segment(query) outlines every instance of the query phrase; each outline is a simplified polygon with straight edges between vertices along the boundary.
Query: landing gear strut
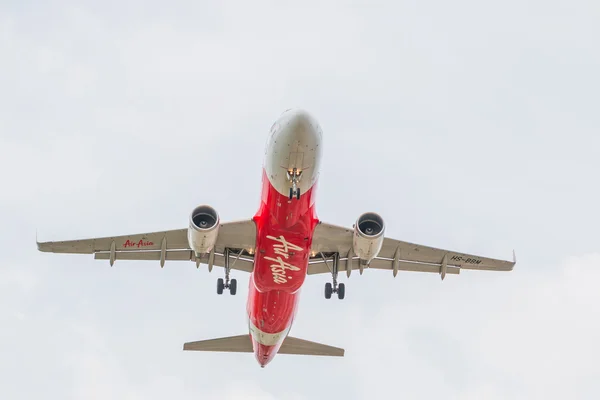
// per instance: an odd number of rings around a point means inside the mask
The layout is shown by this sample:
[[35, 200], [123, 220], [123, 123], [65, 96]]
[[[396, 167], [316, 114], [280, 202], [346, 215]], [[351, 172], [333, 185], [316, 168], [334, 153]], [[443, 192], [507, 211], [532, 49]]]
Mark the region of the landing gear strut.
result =
[[[338, 299], [342, 300], [345, 296], [345, 283], [339, 283], [339, 285], [337, 281], [339, 266], [339, 253], [335, 253], [333, 257], [333, 266], [334, 267], [330, 268], [332, 275], [332, 279], [333, 283], [327, 282], [325, 285], [325, 289], [324, 293], [326, 299], [330, 299], [333, 293], [337, 293]], [[321, 252], [321, 256], [326, 264], [328, 265], [326, 259]]]
[[298, 169], [293, 167], [292, 171], [287, 170], [287, 178], [292, 184], [292, 185], [289, 190], [289, 200], [292, 200], [295, 196], [298, 201], [300, 198], [300, 188], [297, 187], [297, 185], [301, 179], [302, 171], [298, 171]]
[[230, 279], [230, 267], [229, 263], [230, 259], [230, 251], [227, 247], [224, 252], [225, 266], [225, 282], [222, 277], [217, 280], [217, 294], [221, 295], [225, 288], [229, 290], [231, 295], [235, 295], [237, 290], [237, 283], [236, 279]]

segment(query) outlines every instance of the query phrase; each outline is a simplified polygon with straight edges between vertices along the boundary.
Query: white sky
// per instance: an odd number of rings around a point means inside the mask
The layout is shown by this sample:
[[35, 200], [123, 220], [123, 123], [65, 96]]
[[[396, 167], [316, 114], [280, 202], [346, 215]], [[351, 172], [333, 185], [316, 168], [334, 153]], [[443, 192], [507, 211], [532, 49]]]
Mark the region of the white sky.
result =
[[[338, 396], [348, 399], [387, 398], [502, 399], [596, 399], [600, 397], [600, 243], [599, 239], [600, 103], [599, 3], [595, 1], [532, 1], [296, 2], [125, 2], [111, 1], [0, 2], [0, 281], [0, 398], [5, 399], [314, 399]], [[196, 270], [194, 263], [118, 263], [112, 268], [90, 256], [38, 254], [34, 239], [53, 240], [144, 232], [185, 227], [190, 210], [200, 202], [214, 205], [224, 220], [252, 217], [259, 204], [262, 155], [272, 121], [287, 107], [305, 107], [317, 117], [324, 128], [324, 160], [317, 205], [321, 220], [350, 227], [361, 212], [378, 211], [385, 219], [389, 237], [509, 260], [514, 247], [519, 261], [513, 273], [465, 272], [442, 281], [434, 274], [369, 272], [346, 279], [346, 300], [322, 298], [327, 275], [308, 277], [292, 335], [346, 348], [345, 359], [279, 356], [262, 371], [251, 354], [183, 353], [183, 342], [246, 333], [247, 275], [237, 272], [238, 296], [216, 296], [216, 282], [222, 270]]]

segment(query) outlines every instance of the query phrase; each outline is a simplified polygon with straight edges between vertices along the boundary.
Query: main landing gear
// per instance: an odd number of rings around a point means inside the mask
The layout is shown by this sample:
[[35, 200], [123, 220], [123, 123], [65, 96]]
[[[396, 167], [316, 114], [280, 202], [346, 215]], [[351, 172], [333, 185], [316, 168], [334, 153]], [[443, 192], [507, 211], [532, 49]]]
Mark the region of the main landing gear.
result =
[[222, 278], [218, 278], [217, 283], [217, 294], [220, 295], [223, 293], [224, 289], [228, 289], [231, 295], [235, 295], [237, 291], [237, 279], [230, 279], [230, 267], [229, 263], [230, 259], [230, 250], [226, 248], [224, 253], [225, 265], [225, 280]]
[[345, 296], [345, 285], [346, 284], [342, 283], [337, 284], [337, 288], [335, 281], [334, 284], [327, 282], [325, 285], [325, 297], [326, 299], [330, 299], [332, 295], [332, 293], [337, 293], [338, 299], [342, 300]]
[[229, 290], [231, 295], [235, 295], [237, 290], [237, 280], [232, 278], [229, 282], [227, 277], [225, 283], [223, 278], [218, 278], [217, 283], [217, 294], [221, 295], [222, 294], [223, 294], [224, 289], [228, 289]]
[[[337, 293], [338, 299], [342, 300], [345, 296], [345, 284], [337, 282], [338, 273], [339, 257], [339, 253], [335, 253], [333, 257], [333, 264], [332, 268], [329, 268], [332, 274], [332, 283], [328, 282], [325, 285], [325, 289], [324, 293], [326, 299], [330, 299], [333, 293]], [[329, 265], [321, 252], [321, 256], [328, 267]]]
[[292, 184], [292, 185], [289, 190], [289, 200], [292, 200], [295, 196], [298, 201], [300, 198], [300, 188], [297, 187], [297, 185], [301, 179], [302, 171], [298, 171], [298, 169], [294, 167], [291, 171], [287, 170], [287, 178]]

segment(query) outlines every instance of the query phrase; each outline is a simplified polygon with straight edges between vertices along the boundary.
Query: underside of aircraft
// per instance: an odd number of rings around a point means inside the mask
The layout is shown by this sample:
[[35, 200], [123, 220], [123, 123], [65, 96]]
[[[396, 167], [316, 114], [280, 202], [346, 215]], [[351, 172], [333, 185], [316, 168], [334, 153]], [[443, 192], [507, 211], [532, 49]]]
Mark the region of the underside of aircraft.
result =
[[431, 247], [386, 237], [384, 219], [376, 212], [366, 212], [359, 216], [351, 228], [325, 223], [317, 217], [314, 204], [321, 157], [322, 130], [313, 116], [301, 109], [286, 110], [272, 126], [264, 159], [261, 204], [255, 216], [246, 220], [222, 222], [216, 209], [208, 205], [200, 205], [191, 212], [188, 227], [181, 229], [98, 238], [37, 243], [38, 249], [43, 252], [81, 254], [93, 254], [96, 260], [108, 260], [111, 266], [118, 260], [155, 261], [163, 267], [168, 260], [208, 265], [209, 272], [215, 266], [223, 268], [224, 276], [217, 279], [217, 293], [221, 294], [227, 289], [232, 296], [237, 293], [237, 280], [230, 277], [233, 270], [249, 273], [248, 316], [249, 333], [243, 335], [185, 343], [184, 350], [238, 352], [253, 352], [262, 368], [277, 354], [344, 356], [343, 349], [291, 337], [289, 333], [298, 305], [299, 291], [308, 275], [327, 274], [332, 278], [324, 286], [324, 298], [329, 299], [335, 294], [340, 300], [346, 296], [345, 284], [338, 282], [338, 275], [345, 272], [348, 278], [354, 270], [363, 275], [364, 270], [388, 270], [394, 278], [400, 271], [426, 272], [439, 275], [443, 281], [447, 274], [458, 275], [464, 270], [511, 271], [516, 263], [514, 252], [512, 262]]

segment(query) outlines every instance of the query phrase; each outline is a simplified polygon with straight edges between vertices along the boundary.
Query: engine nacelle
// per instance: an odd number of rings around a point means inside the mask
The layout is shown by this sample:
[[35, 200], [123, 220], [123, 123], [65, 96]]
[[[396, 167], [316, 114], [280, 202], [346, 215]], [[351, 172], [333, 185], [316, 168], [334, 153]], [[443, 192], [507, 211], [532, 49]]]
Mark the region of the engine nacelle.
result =
[[378, 214], [371, 212], [360, 215], [354, 226], [353, 245], [353, 251], [360, 259], [363, 264], [367, 264], [378, 255], [382, 247], [384, 239], [384, 232], [385, 228], [383, 220]]
[[195, 208], [190, 215], [190, 223], [188, 231], [188, 241], [191, 249], [197, 254], [209, 253], [216, 244], [220, 222], [219, 216], [215, 209], [207, 205], [202, 205]]

